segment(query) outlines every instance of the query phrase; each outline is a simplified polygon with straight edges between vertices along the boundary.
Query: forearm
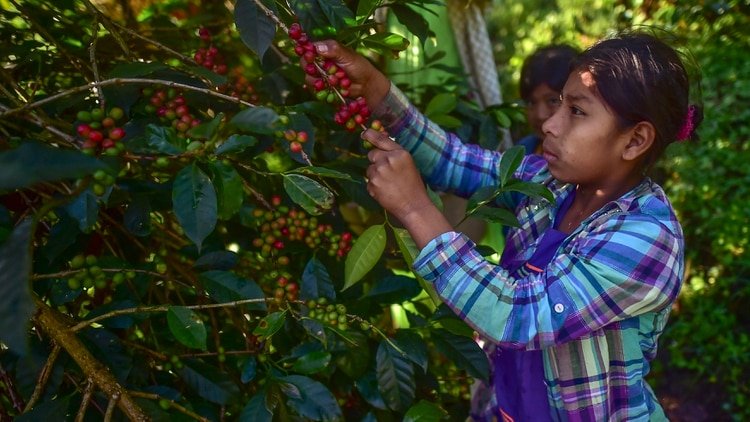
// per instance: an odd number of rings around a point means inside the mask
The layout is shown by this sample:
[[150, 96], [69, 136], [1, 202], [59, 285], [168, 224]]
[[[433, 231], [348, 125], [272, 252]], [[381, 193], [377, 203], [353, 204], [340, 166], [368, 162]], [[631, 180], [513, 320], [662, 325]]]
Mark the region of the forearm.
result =
[[453, 228], [439, 209], [430, 202], [429, 204], [411, 211], [406, 215], [397, 217], [404, 227], [410, 234], [415, 243], [419, 249], [424, 248], [431, 240], [440, 235], [447, 232], [453, 231]]

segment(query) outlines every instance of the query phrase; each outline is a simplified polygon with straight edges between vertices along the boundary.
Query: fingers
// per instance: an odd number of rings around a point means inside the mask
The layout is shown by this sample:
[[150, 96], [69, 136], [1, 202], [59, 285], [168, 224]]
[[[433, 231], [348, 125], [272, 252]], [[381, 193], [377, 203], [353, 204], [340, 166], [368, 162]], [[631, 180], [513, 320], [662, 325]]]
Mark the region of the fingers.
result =
[[314, 42], [314, 45], [319, 55], [325, 58], [332, 59], [338, 61], [345, 58], [347, 52], [349, 51], [346, 49], [337, 42], [333, 40], [323, 40], [321, 41]]
[[384, 132], [379, 131], [372, 129], [368, 129], [363, 132], [361, 136], [364, 140], [368, 141], [376, 148], [383, 151], [392, 151], [397, 149], [401, 149], [401, 146], [397, 143]]

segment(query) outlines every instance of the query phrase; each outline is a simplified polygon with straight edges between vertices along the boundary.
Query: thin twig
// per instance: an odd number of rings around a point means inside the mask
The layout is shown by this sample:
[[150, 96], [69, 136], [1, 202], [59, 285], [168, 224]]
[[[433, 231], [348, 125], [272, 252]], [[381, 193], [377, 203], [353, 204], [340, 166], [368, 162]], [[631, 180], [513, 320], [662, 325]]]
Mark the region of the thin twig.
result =
[[24, 408], [23, 399], [15, 390], [11, 377], [8, 374], [0, 363], [0, 379], [3, 383], [8, 392], [8, 396], [11, 402], [14, 409], [18, 412], [22, 412]]
[[110, 398], [107, 408], [104, 415], [103, 421], [106, 422], [110, 422], [114, 413], [114, 410], [120, 397], [119, 393], [115, 392]]
[[56, 94], [38, 101], [26, 104], [20, 107], [8, 110], [0, 114], [0, 118], [2, 118], [47, 104], [61, 98], [85, 91], [110, 85], [127, 84], [162, 85], [169, 87], [200, 92], [212, 96], [223, 99], [229, 102], [240, 104], [250, 107], [256, 107], [255, 105], [239, 98], [223, 94], [207, 88], [202, 88], [190, 85], [167, 80], [155, 79], [127, 78], [113, 78], [98, 82], [94, 82], [62, 91]]
[[25, 407], [24, 412], [28, 412], [36, 403], [44, 392], [48, 380], [58, 356], [61, 350], [60, 346], [56, 344], [53, 348], [46, 362], [39, 375], [37, 383], [33, 392]]
[[[130, 50], [125, 42], [117, 31], [116, 32], [115, 22], [105, 15], [88, 0], [84, 0], [85, 5], [89, 12], [95, 15], [95, 20], [100, 19], [102, 20], [102, 23], [109, 32], [118, 43], [125, 54], [125, 55], [129, 56], [131, 55]], [[96, 25], [97, 30], [99, 25]]]
[[87, 381], [86, 387], [83, 392], [81, 403], [74, 422], [83, 422], [87, 408], [93, 393], [95, 385], [94, 381], [90, 377]]
[[[92, 28], [92, 39], [91, 43], [89, 47], [89, 52], [91, 65], [95, 82], [98, 83], [100, 80], [97, 61], [96, 58], [96, 47], [98, 39], [99, 21], [99, 15], [95, 14], [93, 23]], [[105, 99], [101, 89], [96, 89], [96, 92], [99, 99], [99, 106], [103, 108], [105, 105]]]
[[209, 420], [195, 413], [184, 407], [172, 400], [166, 398], [154, 393], [149, 393], [137, 391], [130, 391], [131, 396], [154, 400], [168, 400], [171, 408], [173, 408], [180, 412], [197, 420], [204, 422], [208, 422]]
[[[138, 313], [148, 313], [167, 312], [173, 305], [156, 305], [154, 306], [145, 306], [115, 310], [81, 322], [70, 328], [70, 332], [76, 332], [96, 322], [113, 317], [123, 315]], [[256, 299], [247, 299], [222, 303], [186, 306], [184, 307], [193, 310], [199, 310], [228, 307], [235, 307], [247, 304], [258, 303], [266, 303], [267, 298], [260, 298]]]

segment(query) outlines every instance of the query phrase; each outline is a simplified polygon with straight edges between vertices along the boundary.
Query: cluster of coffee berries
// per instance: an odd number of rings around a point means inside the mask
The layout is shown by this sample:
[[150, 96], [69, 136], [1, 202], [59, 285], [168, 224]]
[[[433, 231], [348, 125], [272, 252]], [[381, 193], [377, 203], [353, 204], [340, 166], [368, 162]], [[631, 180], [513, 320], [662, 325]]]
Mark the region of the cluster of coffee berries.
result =
[[212, 42], [212, 34], [207, 28], [201, 27], [198, 31], [198, 35], [201, 41], [201, 45], [195, 53], [193, 59], [200, 65], [209, 70], [221, 75], [227, 74], [228, 68], [224, 58], [218, 49]]
[[164, 123], [171, 125], [177, 131], [177, 135], [182, 138], [186, 138], [186, 132], [191, 128], [200, 124], [201, 120], [196, 117], [191, 111], [182, 93], [175, 89], [171, 88], [167, 89], [159, 88], [144, 88], [141, 93], [148, 98], [149, 104], [147, 104], [145, 110], [150, 113], [155, 113], [160, 119]]
[[106, 273], [98, 264], [98, 258], [93, 255], [87, 255], [79, 254], [72, 258], [69, 264], [70, 269], [76, 271], [73, 276], [67, 279], [67, 285], [72, 290], [77, 290], [83, 288], [88, 296], [93, 297], [97, 289], [113, 288], [121, 284], [127, 279], [132, 279], [136, 276], [135, 272], [125, 270], [113, 273]]
[[307, 317], [338, 328], [345, 331], [348, 327], [347, 308], [342, 304], [335, 304], [329, 303], [327, 297], [320, 297], [317, 299], [312, 299], [307, 301]]
[[289, 273], [284, 273], [278, 276], [275, 281], [276, 285], [273, 292], [273, 296], [277, 303], [281, 303], [286, 300], [292, 302], [298, 299], [299, 286], [297, 282], [290, 280], [291, 276]]
[[327, 248], [328, 256], [344, 258], [351, 248], [352, 238], [351, 233], [333, 234], [333, 227], [329, 224], [320, 223], [316, 217], [308, 215], [303, 211], [281, 205], [281, 198], [275, 194], [270, 200], [275, 210], [265, 210], [258, 208], [253, 211], [253, 215], [260, 231], [259, 236], [252, 241], [253, 246], [260, 250], [261, 256], [266, 257], [270, 256], [273, 252], [280, 253], [284, 250], [287, 242], [301, 241], [311, 249]]
[[358, 126], [362, 126], [370, 116], [370, 111], [363, 96], [356, 99], [356, 100], [346, 103], [340, 105], [334, 117], [335, 122], [343, 126], [349, 131], [354, 131]]
[[122, 125], [125, 114], [122, 108], [114, 107], [107, 112], [101, 108], [95, 108], [89, 111], [82, 110], [77, 113], [76, 118], [79, 123], [76, 127], [77, 134], [83, 139], [82, 148], [84, 153], [91, 155], [96, 153], [103, 152], [108, 155], [116, 155], [123, 151], [125, 146], [120, 141], [125, 137], [126, 133]]
[[294, 52], [302, 58], [304, 72], [314, 78], [313, 87], [317, 99], [331, 103], [340, 100], [342, 104], [334, 116], [334, 121], [350, 131], [354, 131], [358, 125], [363, 125], [370, 116], [370, 111], [363, 97], [359, 97], [351, 101], [346, 100], [350, 96], [349, 89], [352, 82], [344, 70], [339, 68], [334, 61], [320, 57], [308, 35], [304, 32], [298, 23], [293, 23], [288, 30], [288, 35], [295, 43]]
[[309, 137], [307, 132], [303, 131], [296, 131], [293, 129], [288, 129], [279, 132], [282, 138], [289, 142], [289, 149], [291, 152], [298, 153], [302, 152], [303, 148], [303, 144], [307, 142]]
[[245, 75], [245, 71], [244, 67], [240, 65], [235, 67], [231, 70], [228, 83], [220, 87], [220, 91], [229, 93], [233, 97], [255, 104], [259, 102], [259, 98], [253, 86]]
[[106, 191], [107, 187], [112, 186], [115, 182], [115, 177], [111, 174], [104, 170], [99, 169], [93, 174], [93, 178], [94, 182], [91, 187], [94, 194], [98, 196], [102, 196]]

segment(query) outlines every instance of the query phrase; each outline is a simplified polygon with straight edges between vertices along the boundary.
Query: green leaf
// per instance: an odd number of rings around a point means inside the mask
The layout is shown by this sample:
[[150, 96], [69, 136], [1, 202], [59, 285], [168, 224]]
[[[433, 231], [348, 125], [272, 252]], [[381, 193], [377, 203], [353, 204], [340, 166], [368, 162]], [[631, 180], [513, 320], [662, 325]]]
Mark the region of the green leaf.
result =
[[323, 210], [328, 210], [333, 206], [334, 196], [331, 191], [317, 182], [305, 176], [294, 174], [283, 174], [283, 184], [286, 191], [293, 201], [305, 209], [309, 214], [316, 215], [321, 214]]
[[[224, 303], [249, 299], [263, 299], [265, 295], [261, 288], [253, 281], [238, 276], [232, 272], [215, 270], [201, 273], [199, 277], [202, 286], [217, 303]], [[243, 309], [265, 311], [267, 308], [265, 302], [244, 304]]]
[[247, 148], [251, 147], [257, 144], [258, 140], [254, 137], [249, 135], [239, 135], [236, 134], [232, 135], [217, 147], [215, 153], [219, 155], [231, 153], [237, 153], [241, 152]]
[[330, 362], [332, 357], [330, 352], [324, 351], [314, 351], [304, 355], [295, 361], [292, 370], [296, 372], [309, 375], [319, 372], [326, 368]]
[[360, 22], [363, 22], [373, 14], [375, 10], [384, 0], [360, 0], [357, 5], [356, 15]]
[[[236, 0], [234, 7], [234, 15], [235, 23], [241, 39], [246, 46], [256, 53], [261, 60], [273, 41], [276, 31], [276, 26], [272, 19], [257, 6], [254, 0]], [[264, 1], [263, 3], [278, 16], [275, 6], [275, 2]]]
[[151, 220], [150, 216], [151, 210], [151, 206], [149, 198], [145, 195], [138, 194], [134, 194], [131, 201], [128, 205], [123, 217], [123, 222], [128, 231], [138, 237], [147, 236], [151, 231]]
[[313, 256], [307, 263], [303, 272], [299, 294], [300, 300], [316, 299], [320, 297], [325, 297], [332, 300], [336, 299], [336, 295], [333, 283], [329, 274], [323, 263]]
[[351, 181], [355, 180], [348, 174], [344, 173], [334, 170], [323, 167], [309, 166], [295, 168], [287, 173], [294, 173], [303, 174], [336, 179], [341, 179]]
[[437, 329], [432, 331], [432, 339], [438, 351], [442, 353], [458, 367], [467, 371], [470, 376], [487, 381], [489, 378], [489, 363], [486, 354], [473, 339], [453, 334], [443, 329]]
[[398, 4], [394, 4], [389, 7], [400, 23], [404, 25], [407, 29], [419, 39], [423, 47], [431, 31], [430, 30], [427, 20], [420, 14], [405, 5]]
[[479, 130], [479, 143], [483, 148], [495, 150], [498, 146], [500, 141], [500, 129], [494, 119], [486, 115], [482, 115]]
[[197, 313], [188, 308], [180, 306], [171, 306], [167, 313], [167, 320], [170, 331], [179, 342], [190, 348], [206, 350], [206, 346], [207, 332], [205, 326]]
[[418, 366], [426, 373], [428, 366], [428, 353], [427, 346], [424, 340], [416, 331], [408, 329], [399, 329], [391, 340], [399, 349], [405, 353], [404, 357], [405, 357]]
[[50, 182], [81, 178], [91, 174], [100, 169], [108, 168], [103, 162], [77, 151], [56, 148], [34, 141], [25, 141], [16, 149], [0, 152], [0, 191], [26, 188], [40, 182]]
[[452, 116], [443, 114], [438, 114], [440, 115], [435, 115], [430, 118], [433, 122], [445, 128], [457, 128], [463, 125], [463, 122], [457, 118]]
[[218, 113], [214, 118], [208, 121], [202, 123], [188, 130], [187, 135], [192, 138], [202, 139], [205, 140], [210, 140], [215, 134], [220, 125], [224, 115], [223, 113]]
[[455, 94], [451, 93], [441, 93], [434, 96], [427, 105], [425, 111], [425, 115], [430, 118], [434, 116], [448, 114], [454, 110], [457, 104], [457, 99]]
[[244, 197], [242, 178], [232, 166], [221, 161], [214, 161], [209, 163], [209, 167], [213, 175], [213, 183], [217, 196], [218, 219], [227, 220], [237, 213], [241, 207]]
[[317, 0], [318, 4], [332, 26], [337, 29], [344, 28], [353, 22], [354, 16], [351, 10], [340, 0]]
[[397, 34], [386, 32], [378, 32], [378, 33], [365, 37], [362, 41], [364, 46], [385, 52], [398, 51], [404, 51], [410, 44], [408, 40], [402, 36]]
[[243, 110], [236, 114], [230, 121], [230, 125], [241, 131], [259, 134], [272, 134], [276, 129], [274, 124], [279, 118], [278, 114], [272, 109], [265, 107], [255, 107]]
[[217, 201], [216, 192], [209, 178], [196, 165], [194, 164], [182, 169], [176, 176], [174, 180], [172, 195], [173, 209], [176, 217], [188, 238], [194, 242], [199, 251], [204, 239], [214, 230], [217, 220]]
[[25, 356], [28, 351], [27, 337], [30, 319], [35, 309], [29, 281], [32, 260], [30, 255], [32, 222], [29, 217], [17, 225], [5, 241], [0, 247], [0, 340], [19, 356]]
[[254, 356], [250, 356], [244, 363], [241, 370], [241, 382], [246, 384], [253, 380], [257, 373], [257, 361]]
[[386, 233], [384, 225], [373, 225], [365, 230], [354, 243], [346, 258], [345, 265], [345, 284], [342, 290], [345, 290], [358, 282], [372, 269], [379, 260], [385, 248], [386, 242]]
[[410, 408], [409, 409], [404, 416], [403, 422], [437, 422], [442, 420], [449, 414], [437, 404], [423, 400], [422, 400]]
[[186, 150], [179, 145], [180, 141], [172, 131], [164, 127], [153, 124], [148, 124], [144, 135], [147, 146], [154, 150], [154, 151], [173, 156], [182, 154]]
[[98, 220], [99, 206], [97, 197], [93, 194], [91, 190], [87, 189], [80, 194], [71, 202], [64, 207], [70, 217], [78, 221], [79, 230], [84, 233], [89, 233]]
[[401, 303], [417, 296], [422, 290], [418, 283], [414, 278], [402, 275], [391, 275], [393, 276], [382, 277], [375, 281], [373, 286], [368, 291], [364, 298], [372, 300], [382, 304]]
[[261, 320], [258, 324], [253, 331], [253, 335], [260, 336], [266, 338], [271, 336], [275, 333], [284, 325], [286, 313], [284, 312], [275, 312], [268, 315]]
[[376, 371], [379, 389], [387, 406], [391, 409], [398, 412], [405, 412], [414, 400], [416, 386], [414, 376], [414, 370], [412, 364], [404, 357], [394, 350], [384, 340], [379, 345], [376, 357]]
[[379, 389], [378, 382], [375, 372], [371, 370], [355, 381], [355, 386], [362, 397], [372, 406], [378, 409], [387, 410], [387, 406]]
[[550, 190], [545, 186], [541, 184], [514, 179], [511, 180], [504, 186], [503, 191], [512, 191], [519, 192], [525, 195], [533, 197], [540, 197], [545, 199], [550, 202], [554, 202], [554, 198]]
[[273, 417], [273, 413], [266, 405], [266, 390], [262, 390], [251, 398], [243, 409], [239, 417], [239, 422], [272, 422]]
[[[419, 254], [419, 250], [411, 236], [406, 229], [392, 227], [393, 232], [400, 251], [408, 267], [411, 268], [414, 262], [415, 257]], [[435, 290], [434, 286], [418, 275], [414, 274], [422, 289], [427, 292], [434, 305], [438, 305], [443, 303]]]
[[191, 387], [199, 396], [210, 402], [221, 405], [225, 405], [233, 398], [239, 395], [239, 387], [222, 371], [201, 361], [192, 359], [184, 361], [184, 367], [178, 372], [187, 385]]
[[488, 206], [482, 206], [470, 215], [475, 217], [498, 223], [510, 227], [520, 227], [520, 224], [515, 214], [507, 209]]
[[509, 115], [504, 112], [500, 110], [495, 110], [494, 115], [497, 123], [503, 128], [510, 128], [512, 124], [512, 121]]
[[525, 154], [525, 148], [521, 145], [517, 145], [503, 152], [499, 166], [500, 183], [502, 188], [512, 177], [514, 173], [520, 165]]
[[327, 387], [320, 383], [310, 378], [299, 375], [288, 375], [290, 376], [280, 377], [279, 381], [290, 385], [294, 387], [291, 391], [296, 393], [288, 396], [288, 405], [296, 411], [300, 416], [317, 421], [322, 420], [337, 420], [341, 419], [343, 415], [336, 399]]

